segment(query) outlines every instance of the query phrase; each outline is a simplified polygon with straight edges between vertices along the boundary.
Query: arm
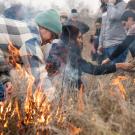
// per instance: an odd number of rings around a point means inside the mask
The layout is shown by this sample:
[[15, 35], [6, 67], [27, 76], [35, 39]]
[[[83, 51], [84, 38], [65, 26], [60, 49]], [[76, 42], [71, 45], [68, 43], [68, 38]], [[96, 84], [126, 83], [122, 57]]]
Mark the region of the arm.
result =
[[112, 60], [117, 57], [122, 53], [128, 48], [129, 48], [130, 44], [135, 40], [135, 35], [130, 35], [126, 37], [126, 38], [117, 48], [112, 54], [109, 58], [111, 60]]
[[81, 71], [86, 73], [96, 75], [100, 75], [112, 73], [116, 71], [116, 67], [117, 66], [108, 64], [106, 65], [94, 65], [91, 63], [86, 62], [84, 59], [80, 59], [79, 62], [79, 66]]

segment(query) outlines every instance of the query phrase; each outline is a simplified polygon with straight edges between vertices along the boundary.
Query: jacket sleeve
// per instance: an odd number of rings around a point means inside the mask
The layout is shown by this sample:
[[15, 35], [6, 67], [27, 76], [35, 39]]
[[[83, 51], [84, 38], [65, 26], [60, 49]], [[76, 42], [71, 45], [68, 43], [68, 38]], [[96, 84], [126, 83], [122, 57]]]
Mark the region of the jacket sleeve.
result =
[[109, 58], [111, 60], [115, 59], [117, 57], [127, 49], [128, 49], [130, 45], [135, 39], [135, 35], [130, 35], [126, 37], [126, 38], [117, 48], [112, 54]]
[[47, 76], [47, 71], [45, 69], [45, 65], [43, 56], [39, 43], [36, 39], [32, 39], [28, 41], [21, 47], [20, 51], [21, 57], [21, 58], [23, 62], [24, 66], [28, 72], [34, 76], [36, 80], [40, 81], [41, 80]]
[[83, 59], [80, 59], [79, 62], [79, 66], [81, 71], [89, 74], [96, 75], [100, 75], [112, 73], [116, 71], [116, 66], [112, 64], [100, 65], [93, 65], [92, 63], [88, 62]]
[[124, 13], [126, 5], [123, 1], [122, 3], [118, 3], [118, 4], [117, 8], [116, 5], [110, 4], [108, 4], [107, 13], [109, 19], [112, 20], [120, 20], [123, 13]]

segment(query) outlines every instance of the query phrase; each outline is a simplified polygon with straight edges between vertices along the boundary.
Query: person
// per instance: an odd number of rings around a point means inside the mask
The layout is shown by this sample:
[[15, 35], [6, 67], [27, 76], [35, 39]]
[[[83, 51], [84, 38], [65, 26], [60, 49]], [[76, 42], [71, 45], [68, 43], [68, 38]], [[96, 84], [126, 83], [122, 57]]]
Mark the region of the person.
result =
[[13, 91], [13, 88], [11, 79], [9, 74], [10, 72], [10, 68], [11, 68], [5, 60], [4, 53], [3, 54], [2, 50], [0, 50], [0, 86], [1, 84], [0, 89], [0, 101], [3, 101], [11, 95], [12, 95]]
[[92, 46], [90, 47], [92, 47], [91, 52], [92, 60], [98, 62], [96, 63], [101, 64], [102, 61], [105, 57], [103, 49], [102, 52], [99, 53], [98, 49], [99, 43], [99, 38], [101, 30], [101, 28], [102, 18], [100, 17], [98, 18], [97, 19], [95, 23], [96, 29], [95, 35], [93, 36], [91, 36], [90, 41], [90, 42]]
[[101, 29], [101, 22], [102, 22], [101, 18], [97, 18], [96, 22], [95, 23], [96, 31], [94, 35], [91, 35], [90, 39], [91, 49], [92, 47], [91, 52], [92, 61], [96, 61], [98, 56], [96, 55], [98, 55], [97, 52], [98, 47], [99, 43], [99, 37]]
[[133, 0], [129, 0], [126, 7], [127, 10], [130, 10], [134, 12], [135, 10], [135, 1]]
[[[4, 52], [8, 52], [8, 47], [9, 41], [18, 49], [20, 54], [21, 60], [25, 69], [34, 76], [35, 80], [35, 86], [38, 87], [42, 86], [43, 90], [45, 89], [48, 90], [52, 87], [51, 83], [47, 78], [47, 73], [45, 69], [45, 64], [42, 51], [41, 46], [46, 44], [47, 43], [51, 43], [53, 39], [58, 38], [58, 37], [62, 30], [62, 26], [60, 21], [60, 17], [58, 13], [53, 9], [51, 9], [37, 15], [35, 18], [35, 24], [34, 26], [30, 26], [26, 23], [1, 17], [0, 18], [0, 35], [1, 33], [0, 40], [0, 49]], [[42, 80], [44, 82], [41, 84]]]
[[67, 21], [68, 19], [68, 13], [65, 11], [61, 11], [60, 14], [60, 20], [63, 26]]
[[4, 16], [4, 17], [16, 20], [20, 20], [21, 21], [25, 20], [26, 13], [26, 9], [23, 5], [19, 4], [13, 4], [15, 5], [11, 5], [11, 7], [6, 9], [3, 14]]
[[[103, 34], [104, 32], [102, 39], [100, 39], [99, 51], [100, 50], [103, 48], [104, 48], [105, 53], [108, 58], [117, 47], [120, 43], [122, 43], [126, 36], [126, 33], [123, 27], [120, 19], [125, 10], [126, 6], [126, 3], [122, 0], [102, 0], [106, 5], [107, 3], [107, 11], [105, 16], [104, 17], [104, 25]], [[124, 62], [126, 58], [127, 54], [127, 51], [125, 51], [118, 57], [111, 62], [113, 63]]]
[[69, 24], [65, 25], [67, 26], [63, 26], [63, 29], [60, 42], [56, 44], [53, 44], [52, 47], [51, 51], [50, 51], [48, 59], [46, 63], [47, 63], [48, 67], [47, 66], [47, 71], [50, 72], [50, 76], [53, 77], [58, 74], [63, 74], [64, 78], [65, 79], [63, 79], [66, 85], [68, 85], [69, 88], [74, 87], [78, 89], [80, 89], [81, 85], [83, 85], [81, 78], [83, 72], [86, 73], [94, 75], [101, 75], [115, 72], [117, 68], [118, 69], [121, 68], [125, 69], [133, 67], [132, 66], [132, 65], [127, 63], [123, 64], [123, 63], [114, 64], [100, 65], [93, 65], [92, 63], [88, 62], [82, 58], [81, 53], [80, 44], [82, 44], [82, 34], [79, 29], [79, 28]]
[[71, 12], [71, 14], [69, 19], [66, 24], [72, 25], [77, 27], [82, 31], [80, 32], [85, 33], [89, 31], [89, 26], [83, 22], [79, 20], [79, 14], [77, 10], [78, 9], [72, 9]]
[[129, 49], [131, 53], [132, 57], [135, 57], [135, 13], [132, 11], [129, 10], [125, 12], [122, 17], [122, 22], [123, 20], [125, 25], [125, 29], [127, 29], [128, 30], [127, 35], [125, 39], [116, 49], [112, 54], [112, 55], [103, 61], [103, 65], [104, 64], [108, 63], [117, 57], [127, 49]]

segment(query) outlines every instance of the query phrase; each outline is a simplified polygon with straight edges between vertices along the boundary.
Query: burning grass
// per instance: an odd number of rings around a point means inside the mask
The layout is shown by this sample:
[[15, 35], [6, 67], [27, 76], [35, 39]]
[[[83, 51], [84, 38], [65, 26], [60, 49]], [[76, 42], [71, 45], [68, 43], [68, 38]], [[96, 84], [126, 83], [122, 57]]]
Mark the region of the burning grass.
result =
[[[16, 95], [11, 101], [6, 101], [4, 108], [1, 104], [0, 111], [0, 119], [1, 123], [0, 128], [1, 134], [7, 135], [8, 134], [13, 135], [11, 134], [18, 135], [53, 135], [57, 134], [62, 135], [119, 135], [135, 135], [135, 124], [134, 126], [135, 118], [135, 109], [134, 105], [135, 101], [134, 97], [134, 79], [133, 75], [125, 73], [121, 75], [116, 74], [112, 75], [107, 75], [103, 81], [104, 76], [98, 77], [92, 77], [94, 76], [89, 77], [85, 76], [83, 79], [87, 81], [85, 91], [79, 90], [81, 91], [70, 92], [70, 96], [69, 94], [65, 102], [63, 98], [59, 99], [58, 98], [51, 102], [49, 102], [44, 94], [41, 90], [36, 90], [34, 94], [31, 97], [27, 95], [27, 96], [23, 103]], [[76, 97], [72, 96], [76, 94]], [[90, 84], [87, 82], [91, 82]], [[56, 92], [60, 93], [59, 91]]]
[[53, 84], [57, 85], [57, 90], [56, 92], [57, 98], [51, 101], [49, 101], [44, 92], [40, 89], [36, 89], [32, 92], [33, 77], [27, 73], [24, 69], [15, 63], [13, 58], [13, 61], [12, 61], [17, 68], [11, 71], [12, 78], [14, 87], [14, 93], [11, 99], [6, 101], [0, 104], [0, 134], [3, 135], [135, 135], [135, 91], [134, 86], [135, 84], [134, 75], [130, 73], [120, 73], [104, 76], [97, 77], [91, 76], [84, 76], [83, 78], [85, 86], [85, 89], [82, 87], [80, 91], [76, 90], [69, 91], [65, 89], [61, 90], [61, 81], [55, 79]]

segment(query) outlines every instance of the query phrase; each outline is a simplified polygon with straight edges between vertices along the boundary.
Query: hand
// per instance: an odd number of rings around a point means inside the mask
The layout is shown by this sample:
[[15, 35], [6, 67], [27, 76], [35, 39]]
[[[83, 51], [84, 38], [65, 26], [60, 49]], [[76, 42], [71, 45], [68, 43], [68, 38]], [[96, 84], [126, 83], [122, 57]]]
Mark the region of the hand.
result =
[[107, 64], [111, 61], [110, 60], [108, 57], [107, 59], [103, 60], [102, 63], [103, 64]]
[[97, 52], [100, 56], [103, 52], [103, 47], [100, 46], [97, 51]]
[[118, 69], [129, 70], [135, 67], [135, 65], [134, 65], [130, 63], [116, 63], [116, 68]]

